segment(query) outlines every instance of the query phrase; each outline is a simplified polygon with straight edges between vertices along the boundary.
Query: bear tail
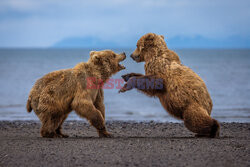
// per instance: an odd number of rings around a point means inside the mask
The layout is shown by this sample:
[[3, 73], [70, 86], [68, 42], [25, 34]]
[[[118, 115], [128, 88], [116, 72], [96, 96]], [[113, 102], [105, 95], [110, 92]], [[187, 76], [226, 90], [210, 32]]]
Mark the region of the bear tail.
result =
[[220, 131], [220, 126], [217, 120], [213, 119], [213, 124], [211, 128], [210, 135], [211, 138], [219, 137]]
[[28, 113], [29, 111], [29, 114], [32, 110], [31, 104], [31, 100], [30, 97], [27, 101], [26, 108]]

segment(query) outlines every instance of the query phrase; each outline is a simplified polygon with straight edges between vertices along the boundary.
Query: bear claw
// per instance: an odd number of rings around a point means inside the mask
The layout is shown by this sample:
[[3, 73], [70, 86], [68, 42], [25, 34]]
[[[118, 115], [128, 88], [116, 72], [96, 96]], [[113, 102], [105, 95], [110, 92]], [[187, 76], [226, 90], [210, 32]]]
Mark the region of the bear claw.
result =
[[115, 137], [113, 135], [107, 132], [103, 132], [105, 133], [99, 133], [99, 137], [102, 138], [110, 138]]
[[127, 73], [129, 74], [125, 74], [121, 76], [124, 80], [126, 83], [131, 77], [138, 76], [141, 74], [132, 73]]

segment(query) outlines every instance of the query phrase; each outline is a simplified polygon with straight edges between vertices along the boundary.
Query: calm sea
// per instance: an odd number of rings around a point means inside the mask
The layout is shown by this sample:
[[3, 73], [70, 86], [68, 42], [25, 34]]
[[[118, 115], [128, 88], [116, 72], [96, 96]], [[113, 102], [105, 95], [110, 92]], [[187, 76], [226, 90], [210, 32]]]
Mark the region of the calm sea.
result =
[[[250, 122], [250, 50], [176, 50], [182, 60], [183, 64], [191, 68], [202, 77], [206, 84], [213, 100], [214, 106], [212, 116], [220, 121], [227, 122]], [[74, 67], [78, 62], [86, 61], [89, 57], [89, 50], [79, 49], [0, 49], [0, 120], [38, 120], [33, 112], [30, 114], [26, 112], [25, 107], [28, 94], [36, 80], [45, 74], [52, 71]], [[118, 93], [118, 89], [104, 89], [105, 94], [106, 116], [107, 120], [121, 120], [148, 121], [152, 120], [165, 122], [167, 121], [176, 122], [177, 120], [170, 116], [161, 106], [157, 98], [150, 98], [134, 90], [121, 94]], [[143, 63], [139, 64], [132, 61], [128, 56], [123, 64], [128, 68], [111, 77], [118, 80], [123, 73], [135, 72], [144, 73]], [[82, 120], [73, 111], [68, 118], [70, 120]], [[131, 54], [132, 50], [114, 50], [117, 52], [121, 52], [125, 51], [127, 55]]]

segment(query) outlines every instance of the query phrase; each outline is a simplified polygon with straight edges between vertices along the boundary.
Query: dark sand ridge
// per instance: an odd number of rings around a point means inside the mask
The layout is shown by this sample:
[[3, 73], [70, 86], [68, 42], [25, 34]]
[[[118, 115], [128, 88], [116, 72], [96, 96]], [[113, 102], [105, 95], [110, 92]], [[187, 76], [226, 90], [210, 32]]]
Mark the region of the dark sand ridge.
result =
[[116, 137], [112, 138], [98, 138], [95, 129], [87, 123], [82, 121], [70, 121], [64, 122], [63, 131], [71, 136], [65, 139], [57, 138], [55, 139], [41, 138], [39, 133], [40, 123], [33, 121], [16, 121], [12, 122], [6, 121], [0, 121], [0, 166], [95, 166], [200, 166], [210, 166], [214, 167], [221, 166], [238, 166], [250, 166], [250, 123], [221, 123], [221, 137], [217, 139], [203, 138], [195, 138], [193, 133], [187, 130], [183, 124], [175, 123], [167, 123], [145, 122], [138, 123], [134, 122], [121, 122], [115, 121], [106, 123], [108, 130]]

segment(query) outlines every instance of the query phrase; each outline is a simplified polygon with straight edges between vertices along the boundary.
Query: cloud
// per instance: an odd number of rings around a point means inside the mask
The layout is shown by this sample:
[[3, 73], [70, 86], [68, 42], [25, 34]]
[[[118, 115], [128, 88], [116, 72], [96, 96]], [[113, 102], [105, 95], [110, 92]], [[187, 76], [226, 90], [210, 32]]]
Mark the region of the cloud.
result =
[[29, 0], [0, 0], [0, 46], [41, 47], [47, 47], [65, 38], [73, 36], [97, 36], [98, 38], [116, 41], [117, 40], [126, 40], [131, 38], [138, 37], [147, 32], [153, 32], [166, 35], [168, 37], [181, 36], [194, 36], [198, 35], [213, 39], [220, 38], [226, 38], [232, 36], [239, 36], [250, 37], [249, 23], [250, 17], [250, 13], [248, 8], [250, 2], [246, 0], [233, 1], [233, 0], [208, 1], [200, 0], [181, 0], [177, 1], [163, 0], [142, 0], [134, 1], [130, 0], [84, 1], [76, 0], [72, 1], [64, 0], [45, 0], [41, 1]]
[[16, 11], [21, 11], [25, 12], [30, 11], [34, 11], [39, 8], [41, 7], [42, 3], [38, 1], [26, 0], [1, 0], [0, 3], [0, 12], [4, 12], [9, 10]]

